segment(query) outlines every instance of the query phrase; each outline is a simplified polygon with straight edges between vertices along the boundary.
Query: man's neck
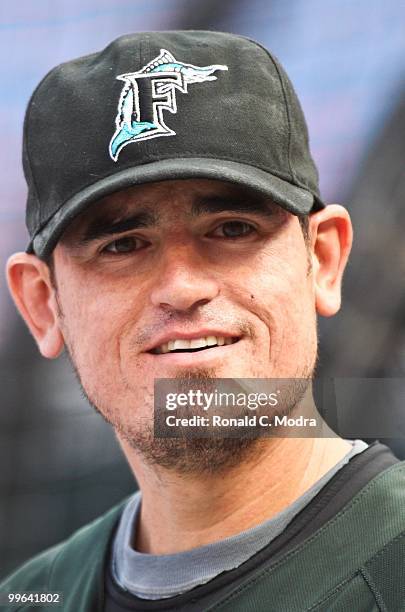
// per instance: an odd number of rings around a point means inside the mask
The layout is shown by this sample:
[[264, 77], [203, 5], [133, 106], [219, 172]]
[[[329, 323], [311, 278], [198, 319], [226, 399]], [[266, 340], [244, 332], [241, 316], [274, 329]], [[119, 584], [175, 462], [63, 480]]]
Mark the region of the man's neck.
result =
[[120, 442], [134, 472], [142, 492], [142, 503], [135, 547], [139, 552], [154, 554], [174, 554], [230, 537], [262, 523], [285, 509], [303, 494], [346, 455], [350, 449], [349, 443], [339, 438], [322, 438], [316, 439], [302, 438], [273, 438], [265, 441], [259, 458], [216, 475], [181, 475], [144, 463], [139, 455], [125, 442]]

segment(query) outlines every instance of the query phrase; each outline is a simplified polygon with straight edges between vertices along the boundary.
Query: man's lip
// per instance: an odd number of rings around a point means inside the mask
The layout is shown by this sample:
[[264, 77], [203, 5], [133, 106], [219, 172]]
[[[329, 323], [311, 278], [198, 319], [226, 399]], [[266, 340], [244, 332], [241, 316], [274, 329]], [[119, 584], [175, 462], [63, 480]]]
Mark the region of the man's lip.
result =
[[171, 340], [181, 339], [190, 340], [210, 336], [239, 339], [241, 338], [241, 334], [226, 332], [222, 330], [204, 329], [191, 332], [190, 331], [174, 330], [166, 333], [155, 340], [145, 348], [143, 352], [150, 352], [156, 349], [160, 346], [167, 343]]
[[[170, 373], [170, 377], [175, 377], [174, 372], [179, 368], [188, 368], [210, 366], [218, 366], [221, 360], [229, 358], [232, 354], [232, 351], [239, 345], [239, 341], [229, 345], [210, 347], [209, 350], [203, 350], [194, 352], [190, 351], [169, 352], [165, 354], [146, 353], [148, 359], [153, 360], [150, 363], [158, 364], [160, 374], [164, 376]], [[165, 370], [165, 367], [174, 368], [174, 370]]]

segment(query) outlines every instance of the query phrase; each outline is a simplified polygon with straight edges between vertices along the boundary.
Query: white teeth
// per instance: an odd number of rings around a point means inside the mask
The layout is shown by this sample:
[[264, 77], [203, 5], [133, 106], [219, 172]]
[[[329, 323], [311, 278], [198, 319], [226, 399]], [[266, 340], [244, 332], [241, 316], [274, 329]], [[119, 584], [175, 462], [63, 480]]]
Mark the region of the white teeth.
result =
[[202, 339], [192, 339], [190, 342], [190, 347], [191, 349], [198, 348], [202, 348], [207, 346], [207, 343], [205, 338], [200, 338]]
[[157, 347], [155, 352], [159, 354], [165, 354], [169, 352], [181, 349], [183, 350], [201, 348], [215, 346], [229, 345], [233, 343], [233, 339], [230, 337], [223, 337], [209, 336], [190, 340], [184, 339], [180, 339], [172, 340]]
[[187, 349], [191, 348], [189, 340], [177, 339], [173, 341], [173, 347], [170, 346], [172, 342], [169, 342], [169, 349], [172, 350], [183, 349]]

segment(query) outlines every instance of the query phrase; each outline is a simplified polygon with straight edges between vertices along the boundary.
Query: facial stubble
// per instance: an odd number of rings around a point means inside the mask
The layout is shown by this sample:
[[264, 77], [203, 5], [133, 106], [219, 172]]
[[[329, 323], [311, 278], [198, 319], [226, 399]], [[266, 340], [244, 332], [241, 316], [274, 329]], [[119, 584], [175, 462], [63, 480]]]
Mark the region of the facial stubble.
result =
[[[255, 435], [232, 437], [190, 437], [186, 434], [182, 437], [156, 437], [154, 433], [153, 417], [134, 423], [123, 419], [119, 410], [106, 409], [86, 390], [74, 357], [74, 351], [68, 347], [67, 354], [83, 394], [88, 402], [116, 432], [117, 436], [129, 444], [136, 454], [140, 455], [142, 460], [151, 466], [158, 466], [168, 471], [187, 476], [221, 474], [243, 463], [254, 462], [260, 457], [264, 449], [272, 441], [259, 435]], [[304, 396], [311, 382], [312, 369], [302, 373], [305, 377], [293, 380], [288, 395], [288, 401], [276, 412], [280, 416], [289, 416]], [[214, 369], [195, 369], [176, 378], [185, 388], [192, 381], [198, 380], [200, 384], [212, 385], [216, 378]], [[139, 411], [139, 406], [134, 406], [135, 413]], [[149, 397], [148, 404], [153, 405], [153, 401]]]

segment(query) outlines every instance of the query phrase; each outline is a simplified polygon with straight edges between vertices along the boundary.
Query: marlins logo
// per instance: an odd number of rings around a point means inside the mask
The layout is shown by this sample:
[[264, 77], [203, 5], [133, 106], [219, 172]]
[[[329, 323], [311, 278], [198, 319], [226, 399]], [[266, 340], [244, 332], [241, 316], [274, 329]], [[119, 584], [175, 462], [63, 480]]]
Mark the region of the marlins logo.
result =
[[176, 89], [183, 93], [187, 93], [188, 85], [208, 81], [216, 80], [215, 72], [219, 70], [229, 70], [226, 65], [214, 65], [199, 67], [177, 61], [169, 51], [161, 49], [160, 54], [138, 72], [123, 74], [115, 77], [125, 83], [120, 96], [116, 121], [116, 130], [111, 140], [109, 150], [111, 158], [116, 162], [122, 148], [131, 142], [139, 141], [157, 137], [175, 135], [175, 132], [166, 125], [163, 119], [163, 111], [167, 110], [173, 113], [177, 113]]

